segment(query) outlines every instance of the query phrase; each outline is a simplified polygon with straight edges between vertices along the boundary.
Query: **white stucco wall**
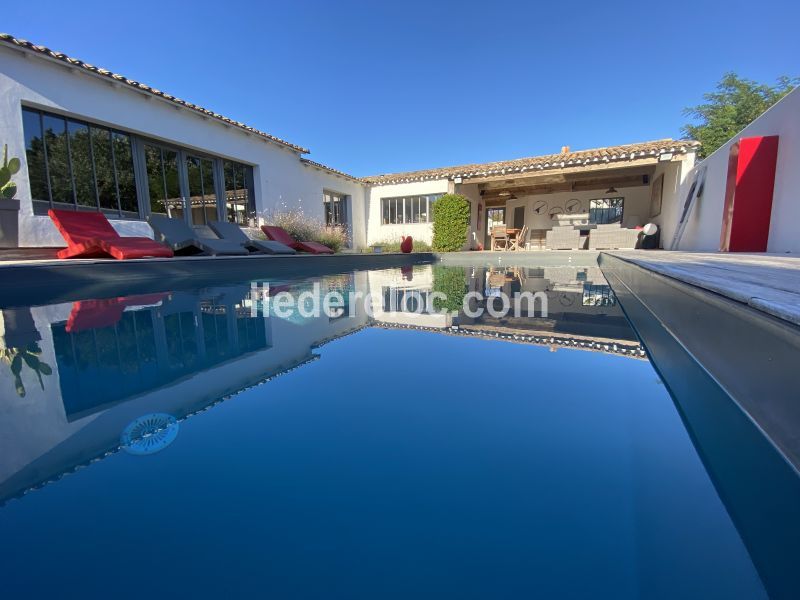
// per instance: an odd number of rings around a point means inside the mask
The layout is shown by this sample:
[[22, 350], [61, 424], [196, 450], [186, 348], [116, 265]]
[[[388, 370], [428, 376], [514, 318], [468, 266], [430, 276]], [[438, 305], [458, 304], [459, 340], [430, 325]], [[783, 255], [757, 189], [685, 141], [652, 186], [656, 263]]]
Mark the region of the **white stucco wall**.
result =
[[652, 186], [658, 176], [664, 175], [662, 194], [662, 209], [659, 215], [650, 217], [649, 221], [658, 225], [661, 231], [660, 236], [661, 247], [668, 246], [676, 227], [681, 206], [680, 190], [683, 182], [695, 164], [696, 154], [692, 152], [685, 155], [679, 160], [658, 163], [654, 174], [651, 180], [651, 186], [648, 190], [648, 198], [650, 198]]
[[[83, 119], [209, 154], [254, 165], [254, 188], [257, 210], [262, 214], [281, 209], [302, 207], [306, 215], [323, 219], [323, 189], [349, 194], [355, 245], [364, 245], [364, 187], [360, 182], [303, 164], [298, 153], [291, 149], [158, 98], [62, 64], [0, 45], [0, 139], [9, 146], [10, 155], [19, 157], [24, 166], [16, 177], [20, 203], [20, 244], [28, 246], [64, 246], [63, 240], [48, 218], [33, 215], [25, 155], [21, 108], [22, 104]], [[114, 221], [114, 226], [124, 235], [153, 235], [148, 225], [140, 221]]]
[[432, 240], [432, 223], [398, 224], [382, 224], [381, 199], [386, 198], [443, 193], [448, 193], [448, 183], [446, 179], [421, 182], [372, 186], [367, 193], [367, 211], [368, 217], [366, 237], [368, 245], [385, 242], [400, 242], [403, 236], [411, 236], [415, 240], [423, 241], [430, 244]]
[[[678, 250], [717, 251], [719, 247], [730, 145], [742, 137], [780, 135], [769, 239], [768, 251], [778, 253], [800, 253], [800, 236], [797, 232], [797, 224], [800, 219], [800, 87], [772, 107], [731, 140], [696, 166], [683, 183], [678, 197], [684, 199], [698, 169], [705, 166], [707, 170], [704, 195], [701, 201], [696, 205], [688, 222]], [[671, 236], [663, 244], [668, 247]], [[673, 223], [678, 223], [676, 213]]]

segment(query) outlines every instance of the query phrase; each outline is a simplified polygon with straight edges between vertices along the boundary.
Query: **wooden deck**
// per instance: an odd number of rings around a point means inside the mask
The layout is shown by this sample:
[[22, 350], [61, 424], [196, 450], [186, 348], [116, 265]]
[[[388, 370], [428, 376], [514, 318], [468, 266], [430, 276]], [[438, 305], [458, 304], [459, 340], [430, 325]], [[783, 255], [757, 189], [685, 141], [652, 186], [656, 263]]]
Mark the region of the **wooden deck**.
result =
[[610, 251], [609, 254], [652, 271], [716, 293], [800, 326], [800, 257], [787, 255], [763, 254], [666, 252], [662, 251]]

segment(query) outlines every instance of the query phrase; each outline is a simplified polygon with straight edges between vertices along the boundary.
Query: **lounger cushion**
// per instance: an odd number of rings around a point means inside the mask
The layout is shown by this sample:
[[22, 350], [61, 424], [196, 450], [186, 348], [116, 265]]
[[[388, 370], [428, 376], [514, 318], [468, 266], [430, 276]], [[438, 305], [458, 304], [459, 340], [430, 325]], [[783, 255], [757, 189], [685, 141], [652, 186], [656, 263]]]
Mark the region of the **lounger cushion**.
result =
[[263, 225], [261, 229], [270, 240], [276, 241], [291, 247], [295, 247], [296, 241], [283, 228], [275, 226]]
[[282, 227], [263, 225], [261, 229], [269, 239], [286, 245], [297, 250], [318, 254], [333, 254], [333, 250], [322, 244], [316, 242], [302, 241], [295, 241]]
[[270, 254], [294, 254], [297, 252], [288, 246], [279, 242], [268, 240], [255, 240], [248, 237], [236, 223], [215, 221], [209, 223], [209, 226], [216, 235], [225, 240], [237, 243], [252, 251], [269, 253]]
[[239, 244], [225, 240], [200, 237], [185, 221], [163, 215], [149, 215], [148, 221], [159, 240], [167, 244], [176, 251], [200, 251], [207, 254], [216, 255], [245, 255], [250, 253]]
[[315, 254], [332, 254], [334, 253], [332, 249], [320, 243], [316, 242], [308, 241], [302, 242], [296, 242], [294, 247], [298, 250]]
[[297, 252], [295, 249], [276, 241], [270, 240], [250, 240], [248, 246], [262, 252], [270, 254], [296, 254]]
[[120, 237], [108, 220], [101, 212], [91, 212], [57, 209], [49, 209], [48, 214], [62, 235], [69, 245], [83, 244], [98, 239], [114, 239]]
[[120, 237], [119, 239], [110, 241], [102, 240], [99, 241], [101, 248], [116, 259], [128, 259], [152, 257], [170, 258], [174, 256], [173, 250], [163, 245], [148, 238], [140, 237]]
[[108, 256], [118, 259], [125, 259], [151, 257], [173, 257], [173, 251], [149, 238], [139, 237], [121, 237], [101, 212], [84, 212], [50, 209], [48, 213], [69, 246], [56, 254], [60, 258], [88, 258]]
[[108, 255], [100, 246], [99, 241], [95, 239], [89, 239], [84, 242], [70, 245], [62, 249], [57, 252], [57, 257], [61, 259], [74, 258], [90, 258], [107, 257]]

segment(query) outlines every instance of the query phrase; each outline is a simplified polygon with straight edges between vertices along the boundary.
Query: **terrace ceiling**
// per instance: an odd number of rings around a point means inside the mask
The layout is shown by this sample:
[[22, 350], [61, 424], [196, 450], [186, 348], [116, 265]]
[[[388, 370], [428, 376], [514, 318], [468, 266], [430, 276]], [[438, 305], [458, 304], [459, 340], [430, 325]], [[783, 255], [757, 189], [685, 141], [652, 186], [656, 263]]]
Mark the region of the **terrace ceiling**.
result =
[[655, 163], [612, 169], [605, 165], [603, 169], [582, 169], [569, 172], [562, 170], [554, 173], [526, 174], [507, 176], [478, 183], [480, 193], [487, 206], [502, 205], [510, 199], [526, 196], [564, 192], [572, 192], [598, 190], [604, 191], [611, 188], [647, 186], [655, 171]]

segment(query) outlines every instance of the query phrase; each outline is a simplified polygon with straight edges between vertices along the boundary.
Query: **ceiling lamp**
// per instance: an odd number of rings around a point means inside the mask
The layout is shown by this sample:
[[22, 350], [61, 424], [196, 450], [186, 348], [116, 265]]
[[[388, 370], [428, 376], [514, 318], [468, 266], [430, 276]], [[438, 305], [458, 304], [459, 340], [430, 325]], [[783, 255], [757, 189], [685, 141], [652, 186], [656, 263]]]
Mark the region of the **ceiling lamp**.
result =
[[604, 193], [609, 194], [615, 194], [619, 192], [612, 186]]

